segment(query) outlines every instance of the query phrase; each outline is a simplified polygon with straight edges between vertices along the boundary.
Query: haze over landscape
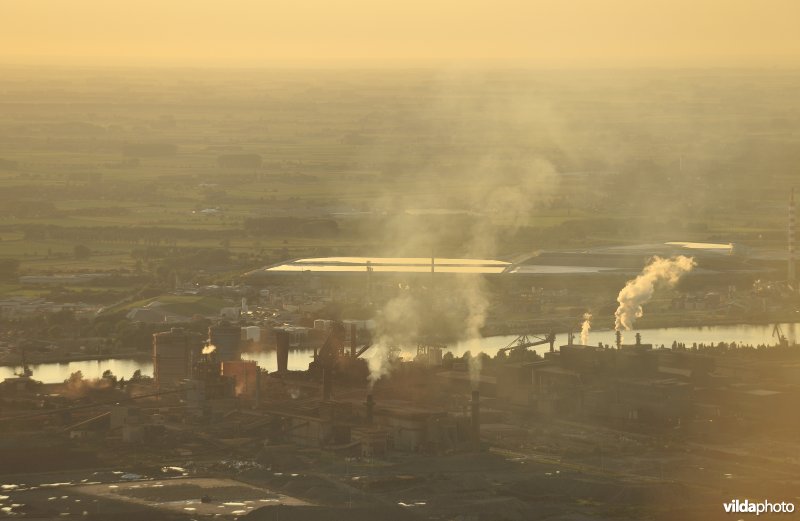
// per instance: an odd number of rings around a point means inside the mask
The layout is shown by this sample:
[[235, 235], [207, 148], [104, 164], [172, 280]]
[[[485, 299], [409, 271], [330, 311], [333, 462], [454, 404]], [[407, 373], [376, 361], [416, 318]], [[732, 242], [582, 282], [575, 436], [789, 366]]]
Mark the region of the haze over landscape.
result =
[[105, 520], [446, 520], [450, 521], [705, 520], [794, 511], [800, 478], [797, 454], [800, 429], [800, 284], [796, 270], [796, 190], [800, 185], [800, 2], [785, 0], [416, 0], [104, 1], [0, 0], [0, 517]]
[[800, 6], [792, 0], [649, 0], [594, 0], [572, 1], [544, 0], [453, 0], [388, 2], [364, 0], [322, 0], [282, 1], [236, 0], [230, 2], [133, 0], [103, 1], [5, 0], [0, 9], [0, 61], [17, 64], [208, 67], [401, 66], [531, 66], [557, 68], [584, 67], [794, 67], [800, 55], [795, 23], [800, 16]]

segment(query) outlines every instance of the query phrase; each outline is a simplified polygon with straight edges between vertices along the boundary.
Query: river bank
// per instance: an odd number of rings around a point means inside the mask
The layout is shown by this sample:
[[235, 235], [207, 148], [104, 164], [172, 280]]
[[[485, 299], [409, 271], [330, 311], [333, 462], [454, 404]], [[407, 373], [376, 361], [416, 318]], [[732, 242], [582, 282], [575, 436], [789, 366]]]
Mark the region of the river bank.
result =
[[[641, 318], [636, 323], [636, 331], [690, 328], [743, 327], [772, 328], [776, 324], [790, 324], [800, 322], [800, 313], [785, 312], [770, 320], [763, 317], [750, 317], [746, 319], [720, 316], [709, 313], [698, 312], [690, 314], [655, 314]], [[483, 338], [477, 341], [482, 345], [486, 339], [509, 337], [509, 343], [515, 336], [523, 334], [543, 335], [552, 330], [562, 336], [569, 332], [569, 326], [564, 320], [553, 317], [520, 322], [493, 323], [486, 326], [481, 330]], [[152, 352], [126, 349], [112, 353], [98, 354], [88, 354], [78, 353], [67, 355], [61, 354], [53, 355], [30, 353], [26, 356], [28, 365], [57, 364], [67, 364], [78, 362], [117, 360], [151, 361]], [[593, 317], [591, 329], [597, 333], [612, 330], [614, 325], [613, 320], [607, 317]], [[0, 367], [21, 367], [21, 361], [19, 354], [10, 354], [0, 359]], [[571, 330], [577, 335], [580, 329], [578, 320], [574, 320], [576, 326]], [[455, 339], [446, 343], [456, 346], [465, 343]], [[722, 338], [717, 341], [731, 342], [731, 339]], [[796, 341], [787, 331], [788, 339]], [[739, 342], [747, 342], [746, 338], [734, 341]], [[674, 338], [679, 342], [687, 340], [679, 338]], [[555, 344], [560, 345], [560, 338]], [[455, 352], [462, 351], [456, 347]], [[596, 345], [597, 340], [591, 342]]]
[[[715, 345], [721, 342], [742, 345], [775, 345], [779, 342], [773, 335], [774, 324], [739, 324], [641, 329], [636, 330], [641, 336], [642, 342], [659, 347], [670, 347], [674, 341], [688, 345]], [[54, 362], [29, 365], [35, 379], [48, 383], [62, 382], [75, 372], [80, 370], [85, 378], [99, 378], [106, 369], [118, 377], [128, 378], [137, 370], [145, 377], [153, 374], [153, 364], [149, 355], [138, 352], [136, 358], [108, 358], [78, 361]], [[516, 340], [518, 333], [507, 335], [498, 335], [450, 343], [445, 350], [460, 358], [468, 351], [473, 354], [482, 353], [492, 356]], [[257, 361], [260, 367], [270, 372], [277, 370], [277, 359], [274, 349], [243, 353], [242, 358]], [[288, 368], [292, 370], [306, 370], [313, 356], [313, 350], [310, 346], [289, 351]], [[589, 332], [587, 344], [615, 345], [615, 333], [612, 328], [601, 329], [597, 328]], [[781, 323], [781, 330], [792, 345], [800, 336], [800, 323]], [[401, 346], [401, 356], [406, 360], [413, 359], [416, 354], [416, 343]], [[14, 372], [19, 370], [19, 366], [0, 366], [0, 379], [13, 376]], [[561, 345], [568, 344], [568, 335], [562, 332], [556, 334], [554, 346], [557, 351]], [[624, 343], [634, 342], [633, 332], [623, 333]], [[550, 349], [547, 343], [530, 349], [541, 353]], [[367, 351], [363, 356], [369, 358], [374, 351]], [[579, 342], [577, 336], [574, 341]]]
[[[26, 354], [26, 361], [28, 365], [55, 364], [68, 364], [74, 362], [97, 361], [125, 359], [132, 360], [148, 360], [152, 358], [152, 354], [148, 352], [129, 350], [125, 350], [112, 353], [100, 354], [77, 354], [65, 355], [61, 354], [53, 356], [34, 354]], [[17, 354], [8, 355], [0, 359], [0, 367], [17, 367], [21, 366], [22, 362], [21, 356]]]

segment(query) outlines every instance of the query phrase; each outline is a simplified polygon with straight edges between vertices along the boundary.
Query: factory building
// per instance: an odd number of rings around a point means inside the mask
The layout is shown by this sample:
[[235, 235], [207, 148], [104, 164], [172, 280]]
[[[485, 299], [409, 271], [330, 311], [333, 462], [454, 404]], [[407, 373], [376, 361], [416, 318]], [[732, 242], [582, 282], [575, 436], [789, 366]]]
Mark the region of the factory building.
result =
[[237, 325], [233, 325], [227, 322], [219, 322], [221, 323], [208, 327], [208, 343], [216, 347], [216, 353], [217, 359], [221, 362], [236, 360], [240, 358], [239, 348], [241, 340], [241, 327]]
[[405, 452], [439, 453], [468, 445], [475, 446], [477, 437], [473, 432], [478, 432], [477, 404], [473, 405], [473, 418], [452, 415], [443, 410], [430, 409], [406, 402], [395, 401], [377, 406], [369, 397], [364, 411], [361, 404], [352, 402], [327, 401], [284, 409], [280, 408], [262, 409], [262, 413], [269, 417], [281, 419], [273, 423], [279, 429], [272, 433], [271, 439], [313, 447], [326, 447], [336, 450], [354, 450], [367, 457], [382, 454], [390, 449]]
[[192, 373], [192, 368], [196, 362], [202, 350], [202, 338], [198, 335], [180, 328], [173, 328], [169, 331], [153, 334], [153, 363], [155, 384], [159, 387], [175, 385], [182, 380], [190, 377]]
[[670, 357], [657, 350], [653, 350], [651, 345], [638, 343], [633, 345], [621, 345], [621, 349], [605, 349], [595, 346], [571, 344], [562, 346], [559, 352], [548, 353], [545, 360], [519, 365], [509, 365], [500, 369], [497, 380], [497, 397], [508, 402], [528, 407], [541, 414], [554, 415], [577, 413], [614, 420], [635, 420], [655, 423], [674, 422], [691, 416], [692, 391], [691, 378], [702, 378], [705, 360], [693, 361], [694, 370], [664, 366]]
[[223, 361], [221, 365], [221, 372], [222, 376], [232, 378], [235, 382], [235, 394], [239, 397], [246, 397], [250, 399], [256, 399], [259, 391], [259, 368], [256, 361], [250, 360], [236, 360], [232, 361]]
[[217, 357], [216, 350], [206, 350], [206, 352], [200, 355], [197, 362], [193, 368], [192, 379], [187, 382], [186, 389], [187, 393], [186, 398], [189, 409], [192, 413], [204, 416], [217, 415], [234, 408], [236, 400], [236, 381], [234, 377], [223, 375], [220, 362]]

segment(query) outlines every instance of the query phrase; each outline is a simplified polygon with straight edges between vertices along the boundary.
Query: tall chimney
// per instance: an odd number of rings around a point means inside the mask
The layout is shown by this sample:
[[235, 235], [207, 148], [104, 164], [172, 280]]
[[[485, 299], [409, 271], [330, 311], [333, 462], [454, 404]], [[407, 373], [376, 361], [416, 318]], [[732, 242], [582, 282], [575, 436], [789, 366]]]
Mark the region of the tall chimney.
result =
[[616, 345], [617, 349], [621, 349], [622, 339], [622, 335], [621, 331], [617, 330], [615, 334], [616, 340]]
[[365, 405], [366, 407], [366, 422], [370, 424], [373, 422], [374, 401], [372, 393], [367, 394]]
[[472, 390], [471, 413], [471, 444], [474, 450], [480, 450], [480, 394], [478, 390]]
[[355, 323], [351, 323], [350, 333], [351, 347], [351, 355], [354, 359], [356, 357], [357, 349], [357, 327]]
[[641, 345], [641, 334], [637, 332], [635, 336], [636, 347]]
[[276, 340], [277, 368], [278, 372], [284, 372], [288, 370], [288, 359], [290, 340], [288, 332], [278, 329], [276, 332]]
[[795, 246], [796, 217], [794, 195], [794, 189], [792, 189], [790, 199], [788, 210], [788, 261], [787, 284], [796, 290], [796, 269]]

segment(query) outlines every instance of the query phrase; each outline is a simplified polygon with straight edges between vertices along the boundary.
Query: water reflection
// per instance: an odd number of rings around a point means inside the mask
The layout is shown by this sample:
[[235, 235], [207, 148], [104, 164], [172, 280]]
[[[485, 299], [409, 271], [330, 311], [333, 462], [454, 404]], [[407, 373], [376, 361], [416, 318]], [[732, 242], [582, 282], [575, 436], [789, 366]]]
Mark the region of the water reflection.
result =
[[[640, 330], [643, 342], [669, 347], [674, 340], [690, 346], [694, 343], [715, 344], [721, 342], [732, 343], [776, 345], [777, 341], [773, 336], [773, 325], [725, 325], [721, 326], [664, 328]], [[60, 364], [40, 364], [31, 366], [35, 379], [48, 383], [62, 382], [74, 372], [80, 370], [86, 378], [99, 378], [105, 370], [110, 370], [115, 376], [129, 379], [137, 369], [145, 376], [153, 376], [152, 361], [123, 359], [75, 362]], [[492, 355], [515, 339], [516, 335], [505, 335], [478, 339], [449, 346], [448, 350], [458, 357], [462, 356], [466, 351], [486, 353]], [[242, 358], [257, 361], [260, 367], [272, 372], [278, 370], [275, 351], [257, 353], [245, 353]], [[312, 356], [312, 350], [295, 350], [289, 352], [288, 365], [289, 370], [306, 370]], [[614, 331], [601, 331], [590, 332], [588, 343], [592, 345], [603, 344], [614, 345], [615, 339]], [[799, 337], [800, 323], [780, 324], [783, 333], [793, 344]], [[0, 367], [0, 379], [11, 377], [18, 368]], [[410, 346], [402, 350], [403, 357], [410, 360], [415, 354], [415, 346]], [[556, 337], [555, 348], [567, 341], [566, 333]], [[624, 334], [625, 342], [633, 342], [634, 332]], [[550, 349], [547, 344], [532, 349], [540, 353]]]
[[[258, 362], [259, 367], [263, 368], [270, 372], [277, 371], [277, 358], [275, 350], [255, 353], [244, 353], [241, 359], [254, 360]], [[288, 358], [288, 370], [306, 370], [313, 357], [313, 350], [290, 350]]]
[[[115, 360], [99, 360], [62, 363], [51, 363], [31, 365], [34, 379], [47, 383], [54, 383], [63, 382], [74, 372], [81, 371], [84, 377], [92, 379], [100, 378], [105, 370], [110, 370], [115, 376], [129, 379], [136, 370], [140, 370], [141, 374], [145, 376], [152, 376], [153, 372], [152, 362], [145, 359], [140, 360], [124, 359]], [[20, 368], [0, 367], [0, 379], [11, 377], [15, 371], [19, 371]]]

